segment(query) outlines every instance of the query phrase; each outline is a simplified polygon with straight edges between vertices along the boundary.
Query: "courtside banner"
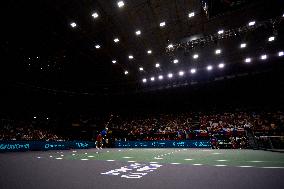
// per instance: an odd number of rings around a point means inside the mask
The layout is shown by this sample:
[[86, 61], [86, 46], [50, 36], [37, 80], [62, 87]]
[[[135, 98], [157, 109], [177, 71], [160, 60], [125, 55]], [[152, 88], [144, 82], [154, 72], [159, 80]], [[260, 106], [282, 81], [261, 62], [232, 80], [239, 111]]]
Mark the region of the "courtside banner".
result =
[[22, 151], [39, 150], [43, 151], [50, 150], [60, 150], [77, 149], [81, 149], [94, 148], [95, 146], [95, 142], [83, 141], [0, 141], [0, 152], [5, 152]]
[[211, 144], [209, 140], [193, 140], [175, 141], [166, 140], [164, 141], [116, 141], [115, 143], [115, 147], [120, 148], [211, 148]]

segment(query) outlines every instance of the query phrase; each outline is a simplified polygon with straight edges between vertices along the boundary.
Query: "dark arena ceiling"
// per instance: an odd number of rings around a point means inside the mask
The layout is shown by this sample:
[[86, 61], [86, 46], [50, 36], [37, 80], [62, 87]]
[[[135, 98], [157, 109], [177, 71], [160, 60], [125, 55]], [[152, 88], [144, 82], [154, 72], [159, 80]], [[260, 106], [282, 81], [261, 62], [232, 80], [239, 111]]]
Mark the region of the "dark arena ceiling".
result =
[[2, 2], [2, 23], [1, 50], [3, 55], [1, 72], [5, 82], [21, 88], [51, 92], [61, 92], [69, 94], [115, 94], [119, 94], [184, 86], [190, 86], [201, 83], [231, 78], [241, 77], [250, 74], [259, 74], [276, 70], [283, 64], [283, 17], [284, 10], [283, 1], [279, 0], [125, 0], [27, 0], [10, 0]]

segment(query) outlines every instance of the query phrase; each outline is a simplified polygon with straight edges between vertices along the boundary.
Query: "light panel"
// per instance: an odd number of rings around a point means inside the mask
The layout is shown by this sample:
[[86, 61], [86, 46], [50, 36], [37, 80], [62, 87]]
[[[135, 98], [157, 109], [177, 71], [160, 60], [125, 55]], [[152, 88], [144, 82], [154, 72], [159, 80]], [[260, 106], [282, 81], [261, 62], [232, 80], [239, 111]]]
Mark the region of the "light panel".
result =
[[172, 72], [171, 74], [170, 72], [168, 75], [168, 78], [172, 78], [173, 76]]
[[163, 75], [159, 75], [158, 78], [159, 80], [163, 80]]
[[112, 60], [113, 65], [114, 64], [118, 62], [116, 60]]
[[167, 24], [165, 22], [161, 22], [160, 25], [160, 27], [163, 27]]
[[147, 81], [146, 77], [145, 79], [144, 77], [142, 80], [143, 83], [146, 83]]
[[95, 19], [99, 17], [99, 14], [96, 12], [95, 11], [92, 15], [93, 18]]
[[159, 68], [160, 66], [159, 62], [158, 64], [157, 62], [155, 65], [156, 68]]
[[180, 61], [178, 59], [174, 59], [173, 62], [175, 64], [176, 64]]
[[246, 58], [245, 61], [245, 63], [249, 63], [253, 60], [250, 58]]
[[124, 5], [124, 1], [118, 1], [117, 4], [119, 8], [120, 8], [124, 7], [125, 3]]
[[138, 36], [141, 35], [141, 31], [139, 30], [138, 30], [134, 33]]
[[194, 54], [193, 57], [194, 59], [198, 59], [199, 57], [199, 55], [198, 54]]
[[213, 67], [212, 65], [208, 65], [206, 69], [209, 71], [210, 71], [214, 68]]
[[183, 76], [184, 75], [184, 71], [179, 71], [178, 75], [179, 73], [179, 76]]
[[194, 68], [193, 67], [190, 71], [191, 74], [195, 74], [196, 73], [196, 69]]
[[248, 45], [246, 43], [242, 43], [240, 46], [240, 48], [244, 48]]
[[219, 35], [224, 33], [224, 30], [219, 30], [218, 33]]
[[270, 36], [268, 39], [269, 42], [271, 42], [275, 40], [275, 37], [274, 36]]
[[221, 54], [221, 49], [216, 49], [215, 54]]
[[248, 25], [250, 26], [254, 26], [255, 25], [255, 21], [251, 21], [251, 23], [250, 21]]
[[130, 74], [129, 73], [127, 70], [123, 73], [126, 75]]
[[120, 42], [119, 41], [119, 38], [115, 38], [114, 41], [116, 43]]
[[225, 65], [224, 63], [220, 63], [219, 65], [218, 63], [218, 68], [222, 69], [223, 67], [224, 69]]
[[194, 12], [190, 12], [188, 15], [189, 19], [190, 18], [195, 16], [195, 13]]
[[173, 44], [169, 44], [168, 47], [169, 48], [173, 48]]
[[129, 59], [133, 59], [135, 57], [133, 55], [129, 55], [128, 57]]
[[265, 54], [263, 56], [262, 54], [260, 58], [262, 59], [260, 60], [266, 60], [267, 59], [267, 55]]
[[70, 26], [73, 28], [74, 28], [78, 25], [74, 22], [73, 22], [69, 24], [71, 25]]

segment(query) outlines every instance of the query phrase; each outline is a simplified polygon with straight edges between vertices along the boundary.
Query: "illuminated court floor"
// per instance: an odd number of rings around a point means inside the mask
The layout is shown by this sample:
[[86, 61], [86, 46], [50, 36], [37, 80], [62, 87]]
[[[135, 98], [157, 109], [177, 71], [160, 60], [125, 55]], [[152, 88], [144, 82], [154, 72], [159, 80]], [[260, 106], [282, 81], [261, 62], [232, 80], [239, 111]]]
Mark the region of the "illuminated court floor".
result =
[[93, 149], [87, 150], [50, 151], [44, 152], [6, 153], [0, 155], [0, 189], [11, 188], [77, 188], [140, 188], [178, 188], [182, 187], [191, 188], [284, 188], [284, 153], [253, 150], [222, 150], [200, 149], [105, 149], [101, 150]]

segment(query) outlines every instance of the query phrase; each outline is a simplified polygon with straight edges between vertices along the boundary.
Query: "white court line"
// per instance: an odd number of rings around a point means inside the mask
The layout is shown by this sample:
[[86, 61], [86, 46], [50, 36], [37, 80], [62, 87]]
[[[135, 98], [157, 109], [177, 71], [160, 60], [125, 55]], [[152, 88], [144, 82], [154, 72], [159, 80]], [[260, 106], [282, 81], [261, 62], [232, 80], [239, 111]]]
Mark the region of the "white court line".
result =
[[224, 167], [228, 165], [226, 165], [214, 165], [218, 167]]
[[105, 161], [112, 162], [116, 160], [114, 160], [107, 160]]
[[129, 161], [127, 162], [132, 163], [137, 162], [135, 161]]
[[151, 164], [157, 164], [159, 162], [148, 162]]
[[91, 158], [95, 156], [87, 156]]
[[170, 163], [173, 165], [177, 165], [182, 163]]
[[162, 159], [164, 158], [156, 157], [153, 159]]
[[194, 159], [192, 159], [185, 159], [183, 160], [190, 161]]
[[199, 166], [204, 164], [194, 164], [192, 165]]
[[217, 160], [215, 161], [222, 162], [229, 161], [227, 160]]
[[260, 168], [273, 169], [279, 169], [284, 168], [284, 167], [262, 167]]
[[57, 157], [59, 158], [55, 158], [58, 160], [62, 160], [64, 158]]
[[263, 162], [265, 161], [250, 161], [248, 162], [258, 163]]
[[125, 159], [129, 159], [134, 157], [122, 157]]
[[83, 161], [90, 160], [88, 159], [80, 159]]
[[249, 168], [254, 166], [239, 166], [237, 167], [244, 168]]

